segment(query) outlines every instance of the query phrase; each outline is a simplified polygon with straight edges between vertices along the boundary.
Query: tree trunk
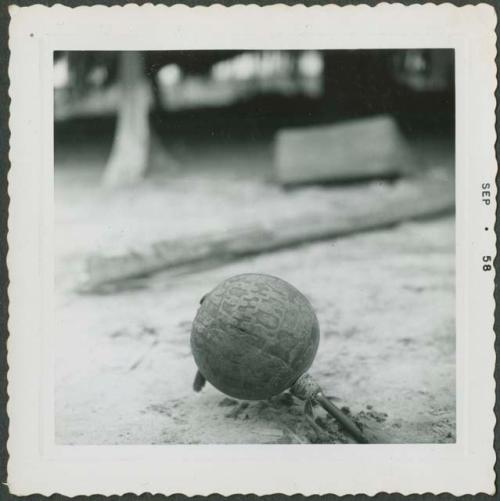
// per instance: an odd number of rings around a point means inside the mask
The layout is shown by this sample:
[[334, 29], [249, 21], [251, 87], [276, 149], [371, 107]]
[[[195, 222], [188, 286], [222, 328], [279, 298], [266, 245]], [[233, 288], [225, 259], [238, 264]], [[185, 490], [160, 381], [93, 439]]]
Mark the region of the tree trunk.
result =
[[111, 153], [105, 169], [103, 181], [106, 186], [114, 187], [132, 185], [141, 180], [152, 163], [166, 168], [171, 167], [173, 160], [163, 148], [160, 140], [151, 129], [149, 118], [149, 113], [152, 101], [152, 91], [150, 83], [145, 74], [144, 62], [141, 53], [136, 51], [125, 51], [120, 53], [119, 68], [119, 81], [121, 96], [118, 113], [116, 129]]

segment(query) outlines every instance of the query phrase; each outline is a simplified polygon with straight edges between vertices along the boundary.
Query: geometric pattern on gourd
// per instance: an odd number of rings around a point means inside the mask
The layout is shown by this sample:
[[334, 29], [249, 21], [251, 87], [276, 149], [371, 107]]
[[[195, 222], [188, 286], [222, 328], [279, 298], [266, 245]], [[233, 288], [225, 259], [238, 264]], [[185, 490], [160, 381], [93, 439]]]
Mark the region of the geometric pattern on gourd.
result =
[[223, 392], [233, 397], [252, 400], [269, 398], [289, 388], [311, 365], [317, 350], [319, 341], [319, 328], [316, 316], [308, 300], [296, 289], [288, 283], [276, 277], [258, 274], [244, 274], [227, 279], [208, 294], [201, 305], [193, 323], [191, 338], [192, 351], [199, 370], [210, 383]]

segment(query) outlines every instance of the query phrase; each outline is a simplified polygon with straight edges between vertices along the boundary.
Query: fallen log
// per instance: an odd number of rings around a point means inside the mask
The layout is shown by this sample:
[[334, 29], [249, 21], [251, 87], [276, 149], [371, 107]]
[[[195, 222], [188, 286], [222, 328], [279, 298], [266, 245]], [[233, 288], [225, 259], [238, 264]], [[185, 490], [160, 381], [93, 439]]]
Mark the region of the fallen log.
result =
[[405, 221], [433, 217], [454, 211], [454, 184], [451, 177], [432, 173], [416, 178], [408, 178], [400, 181], [382, 191], [372, 204], [361, 206], [344, 213], [310, 213], [287, 219], [276, 219], [265, 227], [258, 225], [220, 234], [157, 242], [146, 253], [131, 253], [118, 256], [93, 256], [88, 259], [85, 277], [78, 290], [82, 292], [100, 292], [107, 285], [131, 279], [144, 277], [160, 271], [171, 269], [182, 269], [186, 272], [207, 268], [257, 254], [274, 251], [316, 241], [342, 237], [366, 231], [386, 228]]

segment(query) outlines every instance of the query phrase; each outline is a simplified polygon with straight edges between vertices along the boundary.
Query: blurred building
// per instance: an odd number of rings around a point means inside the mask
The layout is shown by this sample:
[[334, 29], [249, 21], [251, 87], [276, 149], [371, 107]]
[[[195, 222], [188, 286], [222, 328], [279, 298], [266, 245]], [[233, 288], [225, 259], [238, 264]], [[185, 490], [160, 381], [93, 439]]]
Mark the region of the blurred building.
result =
[[[385, 112], [401, 114], [418, 110], [423, 114], [428, 109], [438, 113], [451, 114], [454, 104], [453, 74], [454, 68], [453, 50], [417, 50], [268, 51], [245, 51], [241, 52], [215, 51], [148, 53], [144, 53], [144, 70], [154, 89], [155, 110], [174, 111], [202, 108], [221, 108], [252, 101], [264, 100], [274, 106], [293, 101], [303, 101], [321, 105], [325, 118]], [[117, 80], [117, 58], [115, 53], [67, 52], [56, 54], [54, 67], [55, 109], [56, 120], [85, 116], [111, 115], [117, 112], [120, 101]], [[416, 97], [419, 107], [412, 107]]]

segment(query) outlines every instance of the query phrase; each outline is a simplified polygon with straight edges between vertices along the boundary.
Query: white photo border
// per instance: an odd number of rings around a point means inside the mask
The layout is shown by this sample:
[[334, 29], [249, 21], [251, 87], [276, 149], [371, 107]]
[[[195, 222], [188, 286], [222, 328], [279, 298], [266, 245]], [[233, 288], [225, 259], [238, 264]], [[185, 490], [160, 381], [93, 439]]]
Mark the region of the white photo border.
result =
[[[494, 231], [484, 232], [485, 225], [494, 229], [496, 205], [495, 111], [496, 67], [495, 9], [487, 4], [462, 6], [426, 4], [408, 6], [382, 3], [376, 6], [267, 6], [204, 7], [136, 5], [110, 7], [100, 6], [71, 8], [60, 6], [10, 7], [10, 148], [8, 246], [9, 290], [8, 390], [9, 440], [8, 486], [13, 494], [111, 495], [128, 493], [236, 494], [376, 494], [380, 492], [473, 494], [494, 492], [495, 474], [494, 428], [495, 424], [494, 338], [494, 271], [482, 272], [482, 256], [496, 256]], [[56, 446], [54, 441], [53, 312], [53, 236], [54, 228], [52, 51], [56, 50], [295, 49], [418, 48], [452, 48], [455, 52], [456, 92], [456, 280], [457, 440], [456, 444], [378, 445], [232, 445]], [[491, 205], [482, 203], [481, 184], [491, 183]]]

